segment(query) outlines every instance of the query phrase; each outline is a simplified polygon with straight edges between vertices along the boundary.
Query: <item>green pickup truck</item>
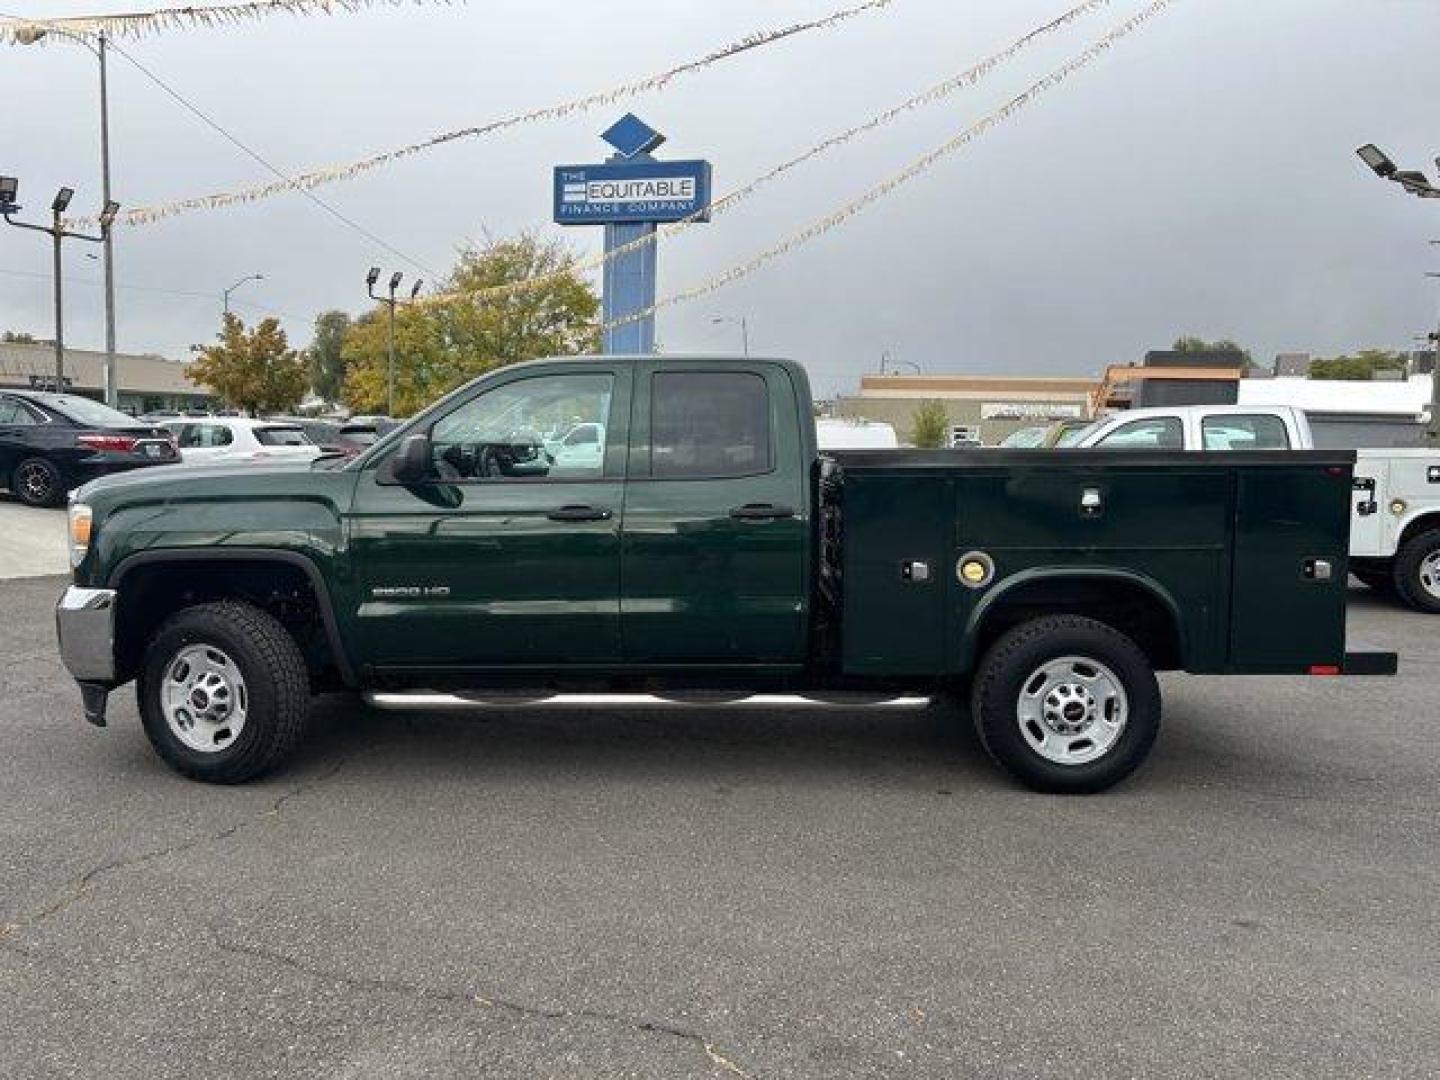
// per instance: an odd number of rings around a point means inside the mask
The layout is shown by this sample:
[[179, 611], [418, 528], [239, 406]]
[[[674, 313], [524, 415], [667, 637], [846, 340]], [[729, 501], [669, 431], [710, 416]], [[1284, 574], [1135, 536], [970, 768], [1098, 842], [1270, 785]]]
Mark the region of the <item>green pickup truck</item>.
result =
[[1147, 757], [1158, 732], [1162, 707], [1155, 672], [1324, 674], [1393, 672], [1394, 654], [1346, 653], [1345, 608], [1352, 455], [1344, 452], [895, 451], [819, 454], [805, 369], [783, 359], [608, 357], [550, 359], [499, 369], [454, 392], [356, 458], [294, 466], [152, 470], [92, 482], [71, 495], [73, 581], [57, 606], [61, 656], [81, 687], [87, 719], [103, 726], [108, 692], [135, 679], [143, 725], [158, 754], [184, 775], [215, 782], [243, 782], [281, 763], [303, 737], [312, 692], [352, 689], [380, 708], [517, 706], [598, 700], [777, 707], [784, 703], [910, 705], [945, 696], [966, 706], [987, 752], [1024, 784], [1052, 792], [1098, 792], [1125, 778]]

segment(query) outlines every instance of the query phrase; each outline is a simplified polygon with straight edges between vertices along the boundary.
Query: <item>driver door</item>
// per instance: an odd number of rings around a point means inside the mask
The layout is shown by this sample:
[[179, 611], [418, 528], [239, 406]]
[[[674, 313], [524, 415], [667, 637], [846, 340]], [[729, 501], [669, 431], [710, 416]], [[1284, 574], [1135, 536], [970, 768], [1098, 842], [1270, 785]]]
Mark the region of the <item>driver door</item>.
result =
[[[445, 671], [533, 664], [555, 666], [614, 662], [621, 657], [619, 615], [619, 547], [630, 396], [628, 367], [590, 360], [528, 372], [523, 368], [495, 376], [434, 422], [430, 430], [434, 476], [425, 483], [406, 485], [393, 480], [384, 466], [367, 469], [358, 484], [349, 533], [359, 572], [356, 618], [368, 660], [380, 668]], [[587, 462], [558, 461], [552, 447], [578, 424], [595, 424], [605, 437], [604, 453]]]

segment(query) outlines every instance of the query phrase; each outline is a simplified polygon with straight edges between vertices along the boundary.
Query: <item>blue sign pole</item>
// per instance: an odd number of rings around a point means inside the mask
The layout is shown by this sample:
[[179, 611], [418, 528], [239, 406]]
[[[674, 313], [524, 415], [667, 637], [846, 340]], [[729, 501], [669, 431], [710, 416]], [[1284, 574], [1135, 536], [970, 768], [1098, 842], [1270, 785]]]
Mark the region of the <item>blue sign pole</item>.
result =
[[[604, 331], [602, 349], [605, 354], [643, 354], [654, 352], [655, 324], [653, 309], [656, 297], [657, 246], [653, 241], [606, 262], [603, 273], [602, 318], [608, 328]], [[604, 249], [607, 255], [633, 241], [655, 235], [655, 222], [613, 222], [605, 224]], [[647, 315], [613, 326], [615, 321], [642, 311], [649, 311]]]
[[[653, 308], [656, 301], [657, 253], [654, 239], [657, 223], [688, 219], [707, 221], [711, 196], [711, 165], [704, 160], [660, 161], [649, 154], [664, 141], [664, 136], [629, 113], [601, 136], [618, 152], [602, 164], [557, 166], [554, 171], [554, 220], [561, 225], [604, 224], [603, 320], [607, 324], [629, 320], [605, 330], [602, 350], [608, 354], [653, 353], [655, 334]], [[648, 238], [649, 242], [618, 256], [613, 253], [629, 244]]]

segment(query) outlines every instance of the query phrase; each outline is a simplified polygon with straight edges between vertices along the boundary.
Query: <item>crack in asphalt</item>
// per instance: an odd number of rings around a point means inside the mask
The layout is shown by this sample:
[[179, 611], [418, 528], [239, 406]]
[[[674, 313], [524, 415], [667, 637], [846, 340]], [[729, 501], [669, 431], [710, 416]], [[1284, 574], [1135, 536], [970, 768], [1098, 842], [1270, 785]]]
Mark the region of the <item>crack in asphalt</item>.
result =
[[275, 798], [263, 809], [216, 832], [193, 836], [170, 845], [135, 855], [114, 858], [90, 868], [72, 882], [67, 890], [44, 906], [11, 922], [0, 924], [0, 942], [23, 930], [32, 928], [61, 913], [86, 896], [97, 881], [116, 872], [141, 866], [174, 855], [185, 853], [205, 844], [226, 840], [270, 818], [277, 816], [287, 803], [333, 778], [347, 762], [343, 757], [330, 768], [311, 780], [292, 787]]
[[287, 969], [309, 978], [327, 981], [355, 990], [396, 995], [449, 1004], [502, 1010], [521, 1017], [546, 1020], [577, 1019], [617, 1025], [640, 1032], [664, 1035], [693, 1044], [701, 1050], [714, 1067], [746, 1080], [754, 1080], [755, 1074], [745, 1070], [699, 1032], [671, 1023], [589, 1008], [549, 1008], [490, 994], [434, 987], [399, 979], [354, 975], [322, 968], [285, 953], [259, 945], [237, 944], [224, 941], [222, 928], [206, 923], [214, 947], [227, 954], [261, 960]]

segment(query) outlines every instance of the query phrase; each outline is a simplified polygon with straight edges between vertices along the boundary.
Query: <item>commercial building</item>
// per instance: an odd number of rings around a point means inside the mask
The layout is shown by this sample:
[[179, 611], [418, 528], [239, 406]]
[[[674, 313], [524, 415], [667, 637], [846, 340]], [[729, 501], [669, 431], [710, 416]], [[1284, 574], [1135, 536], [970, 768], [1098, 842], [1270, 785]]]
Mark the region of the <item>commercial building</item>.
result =
[[835, 404], [836, 415], [892, 424], [903, 441], [908, 441], [917, 409], [926, 401], [937, 401], [945, 408], [951, 429], [951, 442], [993, 445], [1018, 429], [1063, 419], [1088, 418], [1097, 381], [1080, 377], [1022, 377], [966, 375], [872, 375], [862, 376], [858, 395], [838, 398]]
[[[153, 355], [118, 354], [116, 360], [119, 383], [118, 398], [120, 410], [136, 415], [159, 410], [212, 410], [219, 402], [207, 389], [190, 382], [186, 365]], [[0, 343], [0, 388], [33, 389], [55, 389], [55, 357], [53, 343], [10, 343]], [[103, 401], [105, 353], [66, 348], [64, 358], [65, 383], [62, 390]]]

